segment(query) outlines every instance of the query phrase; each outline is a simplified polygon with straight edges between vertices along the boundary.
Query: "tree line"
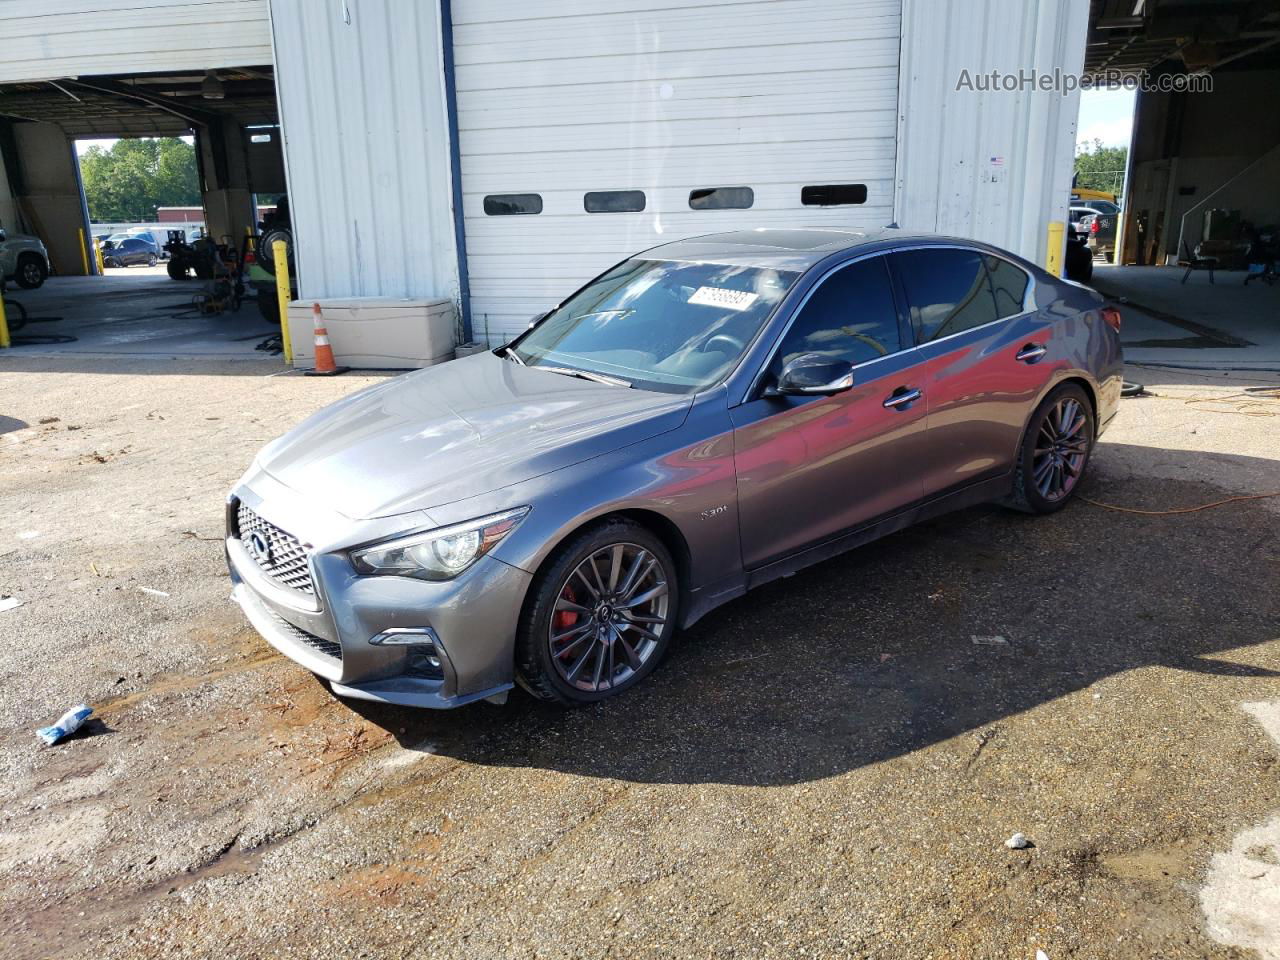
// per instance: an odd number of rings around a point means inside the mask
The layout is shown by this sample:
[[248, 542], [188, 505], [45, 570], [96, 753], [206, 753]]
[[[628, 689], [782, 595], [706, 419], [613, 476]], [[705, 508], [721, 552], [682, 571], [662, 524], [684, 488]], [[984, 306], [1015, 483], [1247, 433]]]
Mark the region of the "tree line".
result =
[[1075, 187], [1103, 191], [1118, 194], [1122, 191], [1127, 162], [1127, 146], [1104, 146], [1101, 140], [1096, 139], [1090, 144], [1078, 144], [1075, 159]]
[[157, 206], [199, 206], [201, 201], [194, 146], [179, 137], [120, 139], [107, 150], [97, 145], [89, 147], [80, 158], [82, 179], [91, 221], [99, 222], [146, 222], [155, 220]]

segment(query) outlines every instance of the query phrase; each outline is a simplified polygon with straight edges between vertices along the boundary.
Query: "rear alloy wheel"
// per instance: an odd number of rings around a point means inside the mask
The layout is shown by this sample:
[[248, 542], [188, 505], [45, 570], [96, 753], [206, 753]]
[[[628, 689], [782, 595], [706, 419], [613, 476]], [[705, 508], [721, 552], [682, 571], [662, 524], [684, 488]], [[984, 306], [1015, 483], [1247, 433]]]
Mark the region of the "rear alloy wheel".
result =
[[665, 652], [675, 629], [679, 593], [673, 561], [661, 541], [646, 529], [629, 521], [615, 520], [584, 532], [565, 545], [536, 583], [522, 619], [517, 662], [522, 683], [537, 696], [570, 704], [595, 702], [617, 694], [635, 685], [652, 671]]
[[48, 275], [47, 266], [39, 256], [29, 254], [21, 256], [17, 266], [16, 281], [21, 288], [28, 289], [35, 289], [41, 287]]
[[155, 267], [158, 262], [157, 256], [153, 254], [148, 255], [147, 265], [150, 267]]
[[1034, 513], [1050, 513], [1062, 508], [1076, 490], [1088, 464], [1095, 435], [1094, 419], [1090, 403], [1082, 388], [1074, 384], [1066, 384], [1051, 393], [1033, 415], [1020, 448], [1011, 500], [1013, 506]]

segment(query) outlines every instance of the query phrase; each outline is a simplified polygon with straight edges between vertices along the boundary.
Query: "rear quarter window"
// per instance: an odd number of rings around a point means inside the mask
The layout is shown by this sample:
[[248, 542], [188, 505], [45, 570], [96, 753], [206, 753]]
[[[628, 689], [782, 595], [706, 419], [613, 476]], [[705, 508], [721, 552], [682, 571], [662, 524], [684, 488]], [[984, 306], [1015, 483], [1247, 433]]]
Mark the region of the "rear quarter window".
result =
[[997, 316], [1002, 318], [1016, 315], [1024, 312], [1027, 289], [1030, 281], [1027, 272], [1009, 261], [997, 256], [986, 256], [984, 259], [990, 280], [992, 294], [995, 302]]

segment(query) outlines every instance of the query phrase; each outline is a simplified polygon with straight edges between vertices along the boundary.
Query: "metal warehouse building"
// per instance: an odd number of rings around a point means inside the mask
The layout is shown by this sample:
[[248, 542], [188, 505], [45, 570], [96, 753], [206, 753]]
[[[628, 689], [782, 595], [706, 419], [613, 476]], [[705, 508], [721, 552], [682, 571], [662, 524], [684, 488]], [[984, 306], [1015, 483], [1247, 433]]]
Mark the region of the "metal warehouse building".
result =
[[1062, 255], [1079, 94], [1049, 89], [975, 89], [962, 75], [1080, 73], [1087, 62], [1102, 65], [1111, 36], [1130, 40], [1151, 12], [1139, 1], [1128, 34], [1102, 30], [1114, 2], [1073, 0], [765, 0], [333, 0], [123, 0], [0, 0], [0, 222], [42, 234], [62, 272], [77, 272], [76, 229], [87, 225], [69, 138], [195, 132], [210, 232], [239, 236], [252, 221], [253, 194], [289, 190], [301, 299], [444, 298], [456, 305], [463, 333], [497, 343], [617, 259], [658, 242], [721, 230], [780, 225], [855, 228], [890, 224], [985, 239], [1056, 269]]

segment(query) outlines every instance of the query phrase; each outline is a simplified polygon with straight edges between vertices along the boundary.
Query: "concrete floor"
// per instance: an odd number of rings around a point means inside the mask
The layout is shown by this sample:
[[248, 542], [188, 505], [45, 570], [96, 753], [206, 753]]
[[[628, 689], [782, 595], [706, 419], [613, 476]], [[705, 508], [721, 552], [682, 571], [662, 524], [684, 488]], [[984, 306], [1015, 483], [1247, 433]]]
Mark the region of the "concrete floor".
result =
[[[1280, 823], [1274, 731], [1280, 724], [1280, 571], [1275, 540], [1280, 498], [1243, 501], [1199, 512], [1150, 516], [1099, 507], [1169, 510], [1277, 490], [1276, 399], [1244, 396], [1197, 373], [1156, 371], [1151, 396], [1128, 400], [1098, 447], [1082, 499], [1046, 519], [983, 506], [938, 519], [762, 588], [707, 617], [679, 640], [665, 666], [628, 697], [578, 711], [558, 711], [515, 691], [505, 708], [482, 704], [439, 715], [344, 701], [263, 643], [229, 601], [221, 533], [224, 494], [261, 445], [312, 411], [376, 379], [272, 376], [268, 362], [16, 356], [0, 365], [0, 545], [0, 590], [22, 604], [0, 612], [0, 957], [120, 960], [226, 957], [324, 958], [633, 957], [1032, 960], [1238, 960], [1280, 957]], [[54, 748], [40, 747], [32, 731], [83, 699], [97, 709], [86, 732]], [[1003, 846], [1016, 830], [1035, 843], [1024, 851]]]
[[1124, 321], [1122, 336], [1126, 359], [1133, 363], [1162, 363], [1201, 369], [1280, 370], [1280, 285], [1268, 286], [1256, 281], [1244, 286], [1244, 271], [1215, 271], [1215, 283], [1210, 284], [1207, 272], [1197, 271], [1183, 284], [1179, 282], [1185, 271], [1175, 267], [1097, 266], [1090, 284], [1107, 296], [1120, 300]]
[[[6, 302], [20, 302], [31, 318], [59, 317], [51, 321], [29, 322], [23, 329], [12, 331], [15, 337], [75, 336], [75, 342], [53, 344], [16, 342], [11, 356], [100, 356], [115, 357], [252, 359], [267, 356], [254, 346], [279, 328], [262, 319], [252, 298], [245, 300], [238, 312], [203, 317], [192, 306], [192, 296], [206, 289], [203, 281], [178, 282], [169, 278], [163, 265], [109, 269], [105, 277], [52, 277], [38, 290], [23, 290], [12, 286], [5, 292]], [[16, 311], [9, 306], [10, 322], [16, 318]]]

